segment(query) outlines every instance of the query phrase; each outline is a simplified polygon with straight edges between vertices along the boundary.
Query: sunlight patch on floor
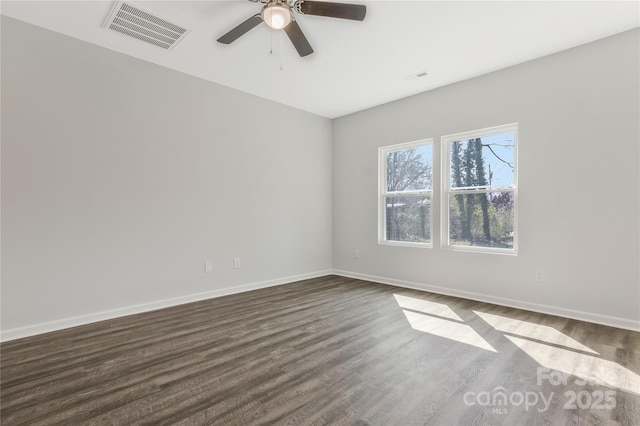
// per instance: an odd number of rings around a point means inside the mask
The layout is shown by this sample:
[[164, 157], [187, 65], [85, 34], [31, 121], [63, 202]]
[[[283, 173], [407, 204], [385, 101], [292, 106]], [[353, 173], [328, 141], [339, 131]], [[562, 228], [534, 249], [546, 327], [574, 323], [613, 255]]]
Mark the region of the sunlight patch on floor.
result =
[[444, 304], [429, 301], [413, 297], [411, 297], [394, 294], [394, 297], [399, 306], [402, 308], [446, 318], [462, 322], [463, 320], [448, 306]]
[[552, 327], [492, 314], [476, 311], [472, 311], [477, 315], [498, 331], [509, 333], [528, 338], [563, 346], [574, 349], [598, 355], [595, 351], [563, 333]]
[[640, 376], [624, 367], [614, 362], [589, 355], [555, 347], [540, 343], [512, 336], [504, 336], [517, 346], [539, 364], [544, 367], [618, 389], [640, 395]]
[[413, 329], [448, 339], [474, 346], [478, 348], [494, 352], [498, 352], [472, 328], [468, 325], [457, 322], [444, 319], [407, 310], [403, 310], [404, 315]]

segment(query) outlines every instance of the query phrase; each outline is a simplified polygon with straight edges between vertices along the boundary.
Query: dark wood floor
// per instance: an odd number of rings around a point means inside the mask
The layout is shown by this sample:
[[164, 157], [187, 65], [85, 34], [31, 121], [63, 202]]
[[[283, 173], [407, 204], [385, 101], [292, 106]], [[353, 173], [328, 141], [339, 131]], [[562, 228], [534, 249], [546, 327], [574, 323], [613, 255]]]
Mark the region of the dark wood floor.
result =
[[1, 420], [3, 425], [73, 425], [96, 424], [123, 425], [272, 425], [491, 425], [640, 424], [640, 334], [598, 325], [335, 276], [330, 276], [131, 316], [3, 343], [1, 347]]

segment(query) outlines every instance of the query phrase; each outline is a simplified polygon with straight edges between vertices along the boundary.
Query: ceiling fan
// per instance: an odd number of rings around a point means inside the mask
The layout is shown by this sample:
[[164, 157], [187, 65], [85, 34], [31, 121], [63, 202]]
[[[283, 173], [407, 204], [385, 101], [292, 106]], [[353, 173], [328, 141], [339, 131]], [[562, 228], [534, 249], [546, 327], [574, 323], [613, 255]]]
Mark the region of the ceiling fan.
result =
[[363, 21], [366, 14], [366, 6], [362, 5], [309, 0], [248, 0], [254, 2], [260, 2], [264, 4], [260, 13], [254, 15], [222, 36], [217, 41], [224, 44], [230, 44], [262, 22], [266, 23], [270, 28], [284, 30], [301, 57], [313, 54], [313, 50], [293, 15], [292, 11], [302, 14]]

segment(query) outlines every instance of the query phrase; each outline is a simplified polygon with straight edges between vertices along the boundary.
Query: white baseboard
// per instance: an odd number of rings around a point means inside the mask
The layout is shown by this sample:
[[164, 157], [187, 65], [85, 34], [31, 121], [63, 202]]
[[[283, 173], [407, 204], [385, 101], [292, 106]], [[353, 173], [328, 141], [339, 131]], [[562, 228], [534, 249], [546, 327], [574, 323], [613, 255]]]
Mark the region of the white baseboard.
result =
[[265, 288], [328, 275], [332, 274], [332, 270], [324, 270], [310, 273], [286, 277], [225, 288], [194, 294], [156, 301], [84, 315], [66, 318], [7, 330], [0, 332], [0, 341], [3, 342], [63, 329], [145, 312], [213, 298]]
[[57, 320], [6, 330], [0, 332], [0, 342], [8, 341], [44, 333], [87, 324], [179, 305], [228, 295], [250, 291], [333, 274], [346, 277], [359, 279], [445, 295], [463, 298], [563, 317], [640, 332], [640, 322], [624, 318], [586, 312], [559, 307], [528, 302], [437, 286], [341, 270], [325, 270], [309, 273], [252, 283], [167, 299], [84, 315]]
[[593, 313], [554, 306], [534, 303], [489, 295], [437, 286], [400, 280], [348, 271], [334, 269], [333, 274], [350, 278], [354, 278], [369, 281], [450, 296], [463, 298], [515, 308], [589, 322], [608, 326], [640, 332], [640, 322], [635, 320]]

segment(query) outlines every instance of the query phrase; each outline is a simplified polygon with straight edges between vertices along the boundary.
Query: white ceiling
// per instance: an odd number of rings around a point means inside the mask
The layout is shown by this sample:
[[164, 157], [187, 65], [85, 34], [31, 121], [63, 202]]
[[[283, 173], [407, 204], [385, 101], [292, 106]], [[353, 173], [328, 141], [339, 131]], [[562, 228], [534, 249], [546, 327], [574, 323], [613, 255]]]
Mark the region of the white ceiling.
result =
[[[498, 2], [475, 1], [351, 1], [367, 5], [367, 18], [361, 22], [304, 15], [295, 15], [315, 51], [310, 57], [300, 58], [285, 35], [262, 24], [230, 45], [218, 44], [215, 39], [260, 10], [262, 4], [241, 0], [228, 1], [135, 1], [138, 5], [191, 28], [191, 33], [170, 52], [101, 27], [115, 1], [2, 1], [0, 5], [2, 14], [176, 70], [326, 117], [333, 118], [520, 63], [631, 29], [640, 25], [640, 3], [636, 1], [568, 1]], [[428, 77], [409, 79], [404, 77], [426, 70]]]

